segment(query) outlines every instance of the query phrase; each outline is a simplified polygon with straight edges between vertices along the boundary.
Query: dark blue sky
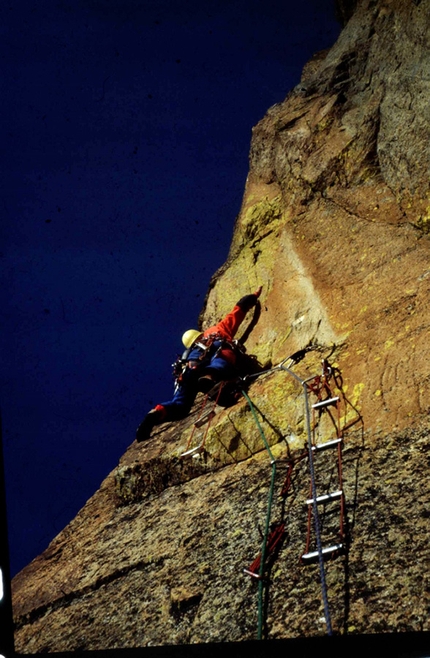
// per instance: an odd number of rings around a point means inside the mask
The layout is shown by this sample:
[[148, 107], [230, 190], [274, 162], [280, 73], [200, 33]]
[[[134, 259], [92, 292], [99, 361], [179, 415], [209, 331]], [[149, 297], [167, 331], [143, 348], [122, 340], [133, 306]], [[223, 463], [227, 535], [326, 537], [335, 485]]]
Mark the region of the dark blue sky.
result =
[[171, 363], [182, 350], [180, 338], [183, 331], [195, 325], [212, 274], [226, 258], [247, 175], [251, 130], [273, 103], [280, 102], [299, 81], [301, 69], [314, 52], [333, 45], [341, 29], [334, 17], [333, 0], [310, 0], [300, 3], [287, 0], [189, 0], [55, 0], [18, 1], [0, 7], [2, 80], [2, 211], [0, 257], [2, 268], [1, 322], [3, 327], [1, 404], [11, 565], [12, 576], [42, 551], [87, 501], [133, 440], [136, 427], [151, 406], [172, 394]]

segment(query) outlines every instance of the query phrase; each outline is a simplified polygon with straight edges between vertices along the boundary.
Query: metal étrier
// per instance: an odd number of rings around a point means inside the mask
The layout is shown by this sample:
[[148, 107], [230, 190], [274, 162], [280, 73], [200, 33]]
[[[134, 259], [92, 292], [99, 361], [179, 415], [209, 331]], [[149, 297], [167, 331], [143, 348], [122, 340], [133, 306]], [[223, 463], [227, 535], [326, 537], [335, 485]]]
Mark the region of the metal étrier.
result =
[[315, 479], [312, 444], [312, 435], [310, 415], [310, 407], [308, 395], [308, 382], [315, 379], [315, 375], [304, 380], [290, 369], [290, 363], [286, 366], [288, 358], [279, 364], [278, 368], [285, 371], [291, 375], [302, 387], [304, 397], [305, 409], [306, 428], [308, 441], [309, 464], [313, 502], [312, 504], [317, 548], [316, 554], [318, 559], [321, 584], [324, 613], [328, 635], [332, 636], [332, 629], [330, 612], [327, 594], [327, 588], [324, 565], [324, 552], [321, 544], [320, 527], [320, 521], [318, 511], [318, 506], [315, 499], [317, 498], [316, 491]]
[[[216, 408], [220, 394], [225, 383], [224, 381], [220, 381], [206, 394], [202, 404], [199, 416], [194, 424], [193, 429], [188, 441], [185, 452], [180, 455], [181, 458], [192, 455], [197, 457], [199, 452], [203, 452], [206, 440], [212, 419], [216, 414]], [[203, 437], [198, 445], [192, 448], [190, 448], [193, 441], [195, 430], [201, 427], [206, 424], [207, 424], [206, 430], [204, 432]], [[211, 408], [205, 412], [203, 411], [208, 400], [212, 402]], [[215, 393], [216, 395], [214, 398], [210, 396]]]

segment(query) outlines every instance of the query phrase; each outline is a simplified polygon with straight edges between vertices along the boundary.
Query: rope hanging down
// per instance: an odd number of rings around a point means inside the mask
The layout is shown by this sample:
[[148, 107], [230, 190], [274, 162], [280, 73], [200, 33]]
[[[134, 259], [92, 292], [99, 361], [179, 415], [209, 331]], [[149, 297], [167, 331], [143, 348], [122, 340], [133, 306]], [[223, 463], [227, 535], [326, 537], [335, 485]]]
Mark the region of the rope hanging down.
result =
[[249, 397], [244, 390], [242, 393], [247, 401], [261, 436], [266, 449], [269, 455], [272, 468], [267, 510], [265, 527], [262, 545], [259, 571], [258, 606], [258, 640], [262, 639], [263, 627], [263, 594], [264, 584], [263, 577], [266, 558], [266, 553], [268, 546], [268, 539], [272, 505], [276, 472], [276, 463], [255, 411], [254, 407]]

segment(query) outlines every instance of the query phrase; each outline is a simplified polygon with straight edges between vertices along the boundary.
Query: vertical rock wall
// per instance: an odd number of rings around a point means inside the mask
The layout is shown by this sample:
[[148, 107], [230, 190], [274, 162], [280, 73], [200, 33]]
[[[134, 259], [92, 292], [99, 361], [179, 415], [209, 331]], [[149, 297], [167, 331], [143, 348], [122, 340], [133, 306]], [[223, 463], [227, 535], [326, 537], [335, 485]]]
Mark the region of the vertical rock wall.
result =
[[[430, 323], [429, 182], [430, 0], [360, 0], [351, 16], [352, 3], [337, 3], [347, 25], [332, 50], [317, 54], [304, 70], [301, 83], [255, 127], [251, 146], [250, 171], [227, 262], [213, 277], [199, 322], [205, 327], [212, 325], [244, 294], [262, 285], [261, 312], [246, 340], [247, 349], [268, 369], [295, 351], [313, 346], [292, 370], [302, 379], [320, 372], [321, 357], [329, 357], [334, 372], [333, 393], [340, 397], [344, 431], [343, 474], [346, 505], [344, 553], [326, 563], [328, 596], [335, 635], [428, 630], [428, 546], [429, 500], [428, 479], [430, 364], [428, 329]], [[309, 480], [307, 458], [302, 459], [306, 428], [302, 389], [292, 375], [278, 369], [257, 379], [248, 390], [270, 451], [265, 449], [256, 419], [244, 398], [229, 409], [218, 408], [202, 452], [183, 460], [201, 402], [199, 398], [189, 419], [158, 427], [146, 445], [133, 443], [96, 494], [44, 552], [13, 580], [17, 651], [25, 653], [208, 642], [255, 640], [258, 621], [258, 582], [243, 573], [258, 554], [267, 512], [269, 486], [276, 463], [271, 524], [285, 523], [283, 539], [268, 568], [264, 588], [264, 637], [276, 639], [317, 636], [327, 633], [317, 564], [303, 566], [298, 559], [305, 550]], [[336, 459], [327, 451], [317, 461], [321, 490], [333, 490], [338, 476]], [[325, 440], [334, 432], [331, 414], [317, 418], [316, 431]], [[332, 530], [332, 510], [322, 513], [323, 532]], [[286, 497], [280, 495], [293, 462], [291, 486]]]
[[429, 181], [430, 161], [429, 138], [430, 112], [429, 3], [393, 2], [361, 2], [335, 46], [327, 53], [320, 54], [305, 68], [302, 81], [281, 104], [272, 107], [253, 131], [249, 173], [241, 212], [236, 223], [229, 260], [213, 281], [201, 320], [208, 323], [229, 307], [239, 291], [263, 284], [263, 313], [247, 345], [263, 361], [275, 362], [312, 341], [328, 348], [333, 342], [339, 347], [348, 387], [360, 386], [359, 404], [372, 426], [388, 429], [408, 425], [413, 416], [428, 412], [430, 363], [427, 342], [429, 317], [429, 225], [430, 200]]

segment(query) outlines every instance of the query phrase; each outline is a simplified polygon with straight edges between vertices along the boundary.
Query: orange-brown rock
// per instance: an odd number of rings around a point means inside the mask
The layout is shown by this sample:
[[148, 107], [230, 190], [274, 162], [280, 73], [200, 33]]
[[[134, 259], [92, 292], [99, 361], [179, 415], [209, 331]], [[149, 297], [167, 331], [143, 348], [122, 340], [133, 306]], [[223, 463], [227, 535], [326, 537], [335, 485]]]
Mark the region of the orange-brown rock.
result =
[[[357, 3], [339, 2], [339, 10], [348, 22], [333, 49], [318, 55], [305, 67], [301, 83], [254, 128], [251, 148], [250, 171], [227, 262], [213, 277], [199, 321], [205, 327], [215, 323], [241, 295], [262, 285], [261, 312], [245, 344], [266, 369], [279, 364], [290, 354], [308, 346], [314, 347], [291, 370], [303, 380], [320, 371], [321, 357], [328, 357], [336, 376], [330, 383], [342, 402], [344, 434], [343, 471], [346, 512], [345, 552], [325, 565], [333, 633], [346, 634], [428, 630], [429, 433], [430, 361], [428, 330], [430, 323], [430, 197], [429, 182], [430, 0], [362, 0]], [[279, 497], [291, 456], [300, 456], [307, 437], [302, 388], [290, 373], [278, 369], [255, 380], [248, 392], [271, 453], [265, 449], [257, 422], [245, 399], [229, 409], [219, 409], [207, 437], [204, 453], [182, 459], [200, 404], [186, 421], [160, 427], [146, 445], [133, 444], [83, 509], [46, 550], [13, 580], [16, 650], [23, 653], [206, 642], [242, 641], [257, 637], [257, 582], [243, 574], [260, 550], [273, 462], [277, 464], [271, 521], [285, 520], [286, 533], [268, 572], [264, 636], [275, 639], [321, 635], [327, 631], [317, 564], [300, 565], [306, 534], [309, 476], [306, 458], [294, 466], [292, 487], [286, 501]], [[338, 468], [332, 456], [317, 461], [329, 484], [335, 484]], [[333, 428], [328, 415], [317, 427], [328, 434]], [[323, 528], [330, 527], [330, 513], [323, 514]]]

